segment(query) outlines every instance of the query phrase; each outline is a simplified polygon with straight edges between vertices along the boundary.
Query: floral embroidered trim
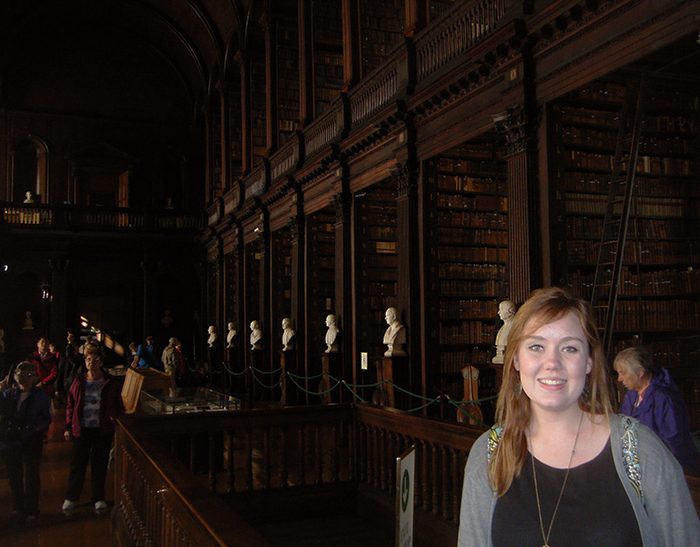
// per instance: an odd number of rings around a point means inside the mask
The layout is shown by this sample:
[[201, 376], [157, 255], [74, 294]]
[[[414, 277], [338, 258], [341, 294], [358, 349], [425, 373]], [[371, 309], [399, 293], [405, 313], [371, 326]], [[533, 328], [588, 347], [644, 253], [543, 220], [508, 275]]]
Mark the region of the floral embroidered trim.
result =
[[499, 425], [495, 425], [490, 429], [488, 438], [487, 449], [487, 458], [489, 463], [491, 463], [503, 433], [503, 427]]
[[637, 436], [638, 422], [627, 416], [621, 416], [622, 425], [624, 431], [621, 439], [623, 463], [630, 483], [637, 494], [643, 506], [645, 506], [645, 502], [641, 482], [641, 468], [638, 451], [638, 438]]
[[[641, 477], [642, 476], [638, 448], [638, 440], [637, 431], [639, 423], [638, 421], [628, 416], [620, 415], [623, 432], [621, 438], [621, 446], [623, 463], [629, 482], [645, 508], [645, 502], [642, 488]], [[503, 434], [503, 427], [500, 425], [494, 425], [489, 431], [487, 446], [487, 459], [490, 464], [494, 457], [499, 443]]]

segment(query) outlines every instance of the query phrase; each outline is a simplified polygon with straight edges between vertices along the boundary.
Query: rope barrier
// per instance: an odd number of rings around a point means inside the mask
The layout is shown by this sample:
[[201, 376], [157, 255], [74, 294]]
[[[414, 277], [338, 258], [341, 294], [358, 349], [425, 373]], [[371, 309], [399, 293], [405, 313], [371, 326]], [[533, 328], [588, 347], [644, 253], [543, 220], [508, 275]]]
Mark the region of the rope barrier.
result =
[[244, 369], [240, 372], [236, 372], [230, 369], [226, 362], [222, 361], [223, 366], [230, 375], [235, 376], [241, 376], [245, 374], [246, 374], [246, 370]]
[[[356, 391], [359, 389], [375, 388], [390, 384], [397, 391], [424, 402], [418, 406], [404, 411], [408, 413], [415, 413], [441, 401], [441, 396], [432, 398], [411, 392], [389, 380], [366, 384], [353, 384], [328, 374], [328, 378], [334, 383], [328, 389], [319, 391], [308, 390], [302, 385], [304, 381], [312, 381], [323, 377], [323, 373], [309, 376], [298, 375], [287, 371], [283, 372], [297, 388], [304, 393], [315, 396], [323, 396], [332, 392], [342, 385], [350, 392], [355, 399], [365, 403], [368, 401]], [[469, 418], [476, 421], [481, 425], [485, 425], [482, 421], [465, 410], [461, 405], [479, 404], [496, 399], [498, 395], [495, 395], [472, 400], [462, 400], [456, 401], [445, 395], [445, 400], [459, 412]], [[265, 371], [251, 366], [249, 369], [253, 378], [257, 384], [266, 389], [272, 390], [280, 386], [282, 382], [282, 377], [273, 385], [266, 384], [260, 380], [256, 374], [262, 374], [270, 376], [281, 371], [281, 367], [271, 371]], [[223, 370], [209, 370], [209, 374], [221, 374], [225, 371], [232, 376], [241, 376], [247, 373], [246, 369], [240, 372], [233, 371], [226, 362], [222, 360]], [[192, 367], [186, 362], [187, 368], [192, 372], [196, 372], [198, 368]]]
[[306, 389], [298, 383], [296, 381], [291, 374], [288, 374], [292, 383], [298, 387], [302, 392], [312, 395], [319, 396], [325, 395], [329, 393], [335, 389], [340, 384], [340, 380], [333, 386], [326, 390], [321, 391], [317, 392], [311, 391]]
[[365, 399], [360, 396], [352, 389], [351, 390], [350, 384], [349, 384], [343, 380], [342, 382], [341, 380], [342, 385], [344, 385], [356, 399], [358, 399], [362, 402], [367, 402]]
[[262, 382], [257, 378], [256, 374], [256, 370], [258, 370], [253, 367], [250, 367], [252, 378], [262, 387], [268, 389], [274, 389], [280, 386], [280, 381], [273, 385], [267, 385]]

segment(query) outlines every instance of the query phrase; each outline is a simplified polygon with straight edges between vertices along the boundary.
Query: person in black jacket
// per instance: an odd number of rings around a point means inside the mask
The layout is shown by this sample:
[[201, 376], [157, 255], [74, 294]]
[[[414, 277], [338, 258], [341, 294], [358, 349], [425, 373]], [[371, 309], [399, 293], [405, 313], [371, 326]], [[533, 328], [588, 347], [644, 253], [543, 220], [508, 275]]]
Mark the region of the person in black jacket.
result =
[[36, 387], [38, 377], [35, 365], [27, 360], [18, 364], [13, 373], [12, 382], [9, 376], [0, 382], [0, 453], [6, 464], [13, 501], [13, 517], [26, 519], [27, 524], [35, 521], [39, 513], [40, 469], [44, 437], [51, 422], [50, 399], [43, 389]]
[[55, 383], [56, 395], [65, 401], [69, 389], [74, 379], [84, 368], [83, 356], [81, 354], [78, 347], [75, 342], [75, 337], [73, 332], [67, 331], [67, 344], [64, 352], [59, 361], [58, 372], [57, 378]]

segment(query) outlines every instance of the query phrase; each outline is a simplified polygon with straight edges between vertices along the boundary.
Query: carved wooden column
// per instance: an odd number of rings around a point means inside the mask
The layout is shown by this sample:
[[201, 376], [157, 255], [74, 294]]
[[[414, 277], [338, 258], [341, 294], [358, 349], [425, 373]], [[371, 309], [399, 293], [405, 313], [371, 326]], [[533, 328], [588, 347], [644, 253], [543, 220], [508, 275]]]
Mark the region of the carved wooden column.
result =
[[272, 284], [271, 279], [273, 274], [271, 266], [270, 253], [270, 237], [269, 216], [266, 210], [260, 213], [260, 226], [262, 227], [257, 240], [258, 250], [260, 258], [259, 265], [260, 282], [259, 289], [259, 301], [258, 316], [263, 328], [265, 342], [263, 346], [263, 354], [262, 363], [269, 370], [277, 368], [274, 362], [274, 357], [271, 350], [272, 345], [271, 341], [276, 332], [275, 329], [276, 325], [272, 325], [271, 302], [271, 296]]
[[63, 341], [67, 330], [76, 328], [72, 325], [68, 326], [69, 307], [68, 268], [70, 264], [70, 260], [65, 258], [49, 259], [51, 275], [49, 300], [51, 309], [50, 314], [50, 321], [47, 334], [50, 340]]
[[252, 117], [251, 68], [249, 55], [244, 50], [239, 50], [236, 56], [240, 68], [241, 84], [241, 168], [243, 176], [251, 172], [253, 163], [253, 148]]
[[344, 90], [346, 91], [360, 80], [360, 30], [358, 4], [358, 0], [342, 0], [342, 16], [343, 48]]
[[507, 162], [508, 214], [508, 274], [510, 298], [517, 305], [526, 300], [531, 290], [541, 285], [541, 249], [538, 241], [539, 225], [538, 220], [539, 216], [537, 191], [536, 119], [523, 106], [517, 106], [495, 117], [496, 127], [505, 134], [507, 150], [506, 157]]
[[223, 242], [221, 238], [217, 238], [216, 278], [216, 295], [215, 300], [216, 304], [215, 313], [213, 317], [214, 325], [216, 326], [220, 343], [225, 333], [225, 320], [225, 311], [226, 307], [225, 302], [226, 293], [225, 284], [225, 264], [223, 246]]
[[312, 0], [298, 0], [298, 41], [299, 63], [299, 117], [302, 128], [304, 127], [314, 119], [314, 77], [313, 54], [313, 33], [312, 10]]
[[422, 352], [420, 331], [421, 327], [420, 313], [421, 305], [419, 271], [419, 228], [417, 187], [418, 173], [411, 159], [395, 165], [391, 172], [397, 184], [398, 194], [397, 201], [398, 281], [397, 301], [402, 321], [407, 329], [407, 348], [409, 359], [405, 366], [409, 366], [408, 377], [404, 376], [409, 385], [402, 386], [414, 393], [424, 387], [424, 371], [421, 370]]
[[220, 190], [223, 194], [230, 186], [230, 179], [231, 173], [230, 164], [231, 160], [230, 143], [230, 118], [229, 87], [231, 85], [227, 82], [219, 82], [217, 89], [219, 93], [220, 105], [220, 117], [221, 171]]
[[152, 298], [153, 273], [155, 268], [154, 263], [145, 257], [140, 263], [143, 274], [143, 311], [142, 340], [144, 340], [146, 336], [150, 334], [152, 310], [151, 302]]
[[268, 156], [278, 148], [279, 137], [278, 124], [278, 113], [277, 109], [278, 103], [277, 54], [277, 21], [269, 9], [264, 11], [260, 21], [264, 29], [265, 49], [265, 71], [266, 93], [265, 101], [266, 109], [266, 144]]
[[408, 37], [413, 37], [425, 27], [427, 23], [429, 15], [429, 2], [426, 0], [405, 0], [405, 29], [404, 34]]
[[[212, 128], [212, 117], [207, 106], [204, 109], [205, 133], [205, 192], [205, 200], [206, 204], [211, 204], [215, 197], [211, 183], [213, 172], [213, 167], [214, 155], [212, 151], [212, 140], [211, 136]], [[73, 166], [71, 179], [73, 184], [73, 203], [77, 205], [78, 189], [77, 176], [76, 168]]]
[[[296, 353], [297, 373], [308, 377], [307, 369], [308, 365], [305, 358], [308, 335], [307, 326], [304, 322], [306, 297], [304, 286], [305, 270], [304, 266], [305, 244], [305, 218], [303, 214], [302, 204], [303, 194], [298, 190], [294, 196], [293, 206], [295, 215], [290, 218], [288, 225], [290, 231], [292, 244], [291, 255], [291, 318], [296, 331], [296, 340], [295, 349]], [[306, 402], [308, 405], [308, 395], [306, 395]], [[303, 364], [304, 369], [300, 370]]]
[[352, 229], [351, 215], [352, 211], [352, 197], [349, 191], [345, 190], [333, 195], [333, 203], [336, 209], [335, 238], [335, 308], [336, 320], [341, 332], [342, 363], [341, 367], [345, 374], [352, 370], [352, 382], [357, 384], [357, 374], [356, 367], [352, 364], [359, 361], [354, 336], [354, 326], [352, 320], [352, 272], [354, 265], [351, 249]]

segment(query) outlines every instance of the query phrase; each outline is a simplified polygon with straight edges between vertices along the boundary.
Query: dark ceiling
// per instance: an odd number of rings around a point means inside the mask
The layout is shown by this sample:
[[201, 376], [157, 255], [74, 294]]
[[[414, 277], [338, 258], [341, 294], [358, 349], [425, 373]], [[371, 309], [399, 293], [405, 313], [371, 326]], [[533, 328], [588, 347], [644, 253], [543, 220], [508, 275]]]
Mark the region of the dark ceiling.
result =
[[[0, 106], [8, 108], [33, 108], [45, 111], [55, 110], [60, 99], [64, 111], [82, 113], [80, 104], [72, 104], [70, 98], [80, 96], [75, 90], [89, 84], [108, 101], [110, 89], [116, 89], [132, 110], [140, 94], [162, 96], [180, 109], [188, 103], [190, 117], [196, 115], [207, 95], [224, 70], [232, 70], [233, 55], [245, 41], [246, 20], [258, 20], [248, 11], [260, 9], [265, 2], [249, 0], [1, 0], [0, 8]], [[123, 82], [142, 82], [150, 79], [151, 83], [132, 92]], [[57, 86], [53, 102], [46, 92]], [[106, 77], [104, 67], [110, 67], [112, 75]]]

